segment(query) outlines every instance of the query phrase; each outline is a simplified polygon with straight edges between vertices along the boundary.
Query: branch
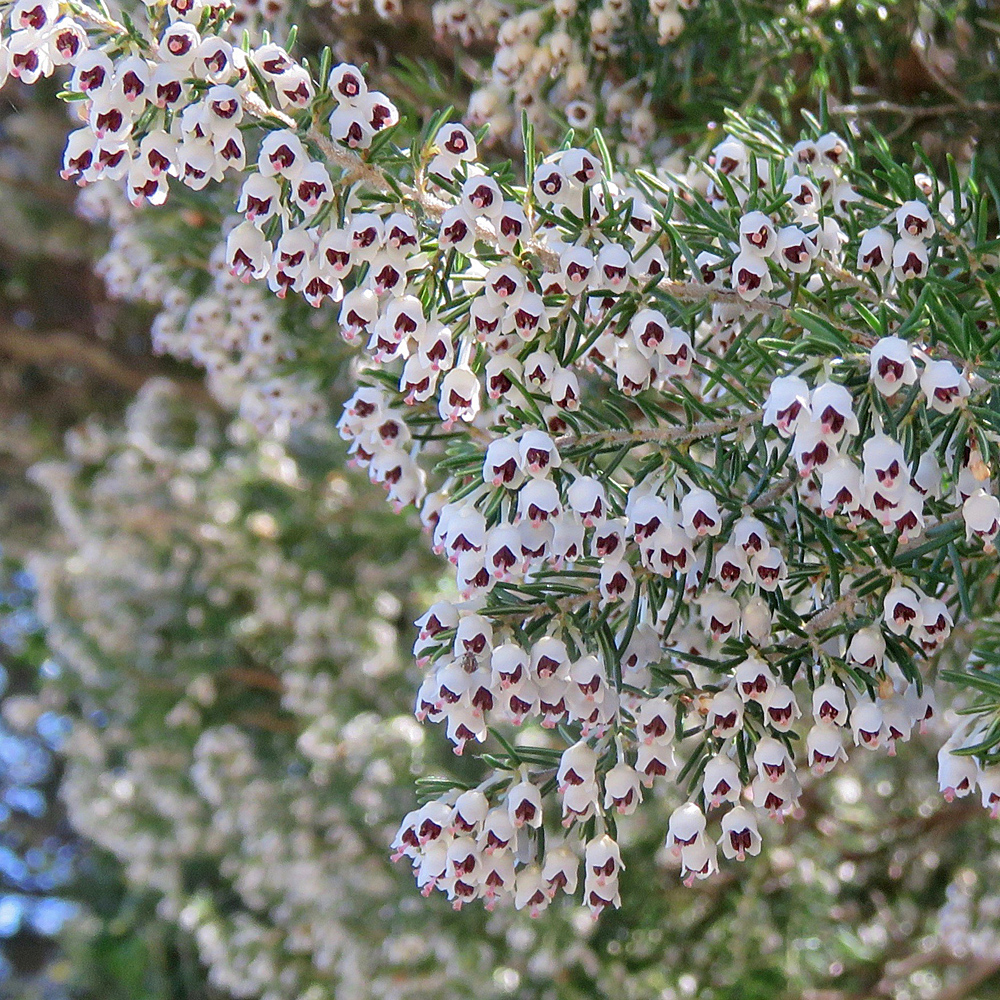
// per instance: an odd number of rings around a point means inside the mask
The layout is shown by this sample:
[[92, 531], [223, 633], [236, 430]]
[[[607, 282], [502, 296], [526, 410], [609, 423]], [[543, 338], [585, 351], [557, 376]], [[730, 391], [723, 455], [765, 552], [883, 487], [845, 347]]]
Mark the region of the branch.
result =
[[952, 98], [954, 102], [960, 106], [966, 106], [966, 97], [958, 87], [951, 82], [934, 62], [930, 48], [934, 41], [924, 31], [918, 29], [913, 35], [911, 41], [911, 51], [924, 70], [935, 84]]
[[881, 302], [881, 296], [865, 281], [845, 269], [833, 261], [817, 256], [816, 261], [823, 270], [836, 280], [852, 288], [865, 298], [874, 303]]
[[277, 692], [283, 692], [284, 684], [280, 676], [272, 671], [264, 668], [230, 667], [223, 672], [223, 677], [248, 687]]
[[[852, 588], [829, 607], [821, 611], [802, 626], [808, 637], [816, 637], [819, 632], [835, 623], [840, 616], [850, 612], [859, 600], [856, 591]], [[805, 644], [807, 640], [794, 636], [787, 645], [794, 646], [800, 646]]]
[[950, 115], [975, 113], [992, 114], [1000, 112], [1000, 102], [978, 100], [965, 103], [949, 103], [922, 106], [916, 105], [905, 105], [887, 100], [879, 100], [867, 103], [847, 104], [835, 108], [831, 107], [830, 112], [838, 116], [855, 117], [878, 113], [897, 114], [913, 118], [942, 117]]
[[577, 436], [568, 435], [560, 438], [555, 442], [558, 447], [595, 444], [604, 442], [611, 443], [643, 442], [650, 443], [687, 443], [707, 437], [736, 430], [744, 430], [762, 418], [762, 410], [737, 417], [699, 422], [690, 425], [662, 427], [641, 428], [636, 430], [612, 429], [605, 431], [588, 432]]
[[965, 973], [958, 981], [940, 991], [932, 1000], [962, 1000], [980, 984], [995, 974], [1000, 970], [1000, 956], [982, 957], [973, 965]]
[[[133, 393], [139, 390], [149, 378], [158, 373], [153, 369], [132, 367], [123, 363], [114, 353], [103, 346], [68, 332], [33, 333], [0, 320], [0, 352], [20, 362], [44, 366], [60, 364], [72, 365], [86, 370], [96, 377], [122, 390]], [[199, 381], [190, 378], [182, 379], [173, 378], [180, 390], [193, 402], [204, 407], [216, 409], [217, 405]]]

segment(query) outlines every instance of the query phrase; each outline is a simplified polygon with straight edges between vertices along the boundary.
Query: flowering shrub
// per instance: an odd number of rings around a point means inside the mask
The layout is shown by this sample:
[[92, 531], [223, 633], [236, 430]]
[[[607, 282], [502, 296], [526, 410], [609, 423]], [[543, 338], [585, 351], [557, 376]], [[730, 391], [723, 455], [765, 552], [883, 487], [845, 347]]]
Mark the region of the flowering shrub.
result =
[[[126, 239], [104, 265], [113, 286], [160, 300], [155, 346], [206, 365], [212, 384], [268, 435], [324, 415], [324, 391], [340, 365], [332, 357], [305, 364], [279, 319], [282, 299], [327, 311], [356, 355], [357, 387], [336, 424], [352, 458], [400, 509], [415, 505], [434, 549], [454, 563], [456, 595], [433, 604], [418, 620], [416, 718], [439, 724], [458, 754], [475, 752], [479, 771], [422, 782], [423, 803], [401, 821], [393, 851], [411, 861], [422, 891], [443, 890], [457, 909], [474, 900], [541, 913], [560, 891], [580, 895], [593, 914], [620, 904], [617, 821], [663, 790], [674, 807], [663, 831], [688, 883], [715, 875], [720, 863], [758, 854], [773, 824], [802, 811], [803, 777], [841, 768], [851, 749], [891, 753], [938, 713], [936, 663], [954, 632], [995, 607], [1000, 376], [994, 204], [977, 174], [900, 163], [876, 133], [866, 143], [823, 110], [792, 143], [762, 117], [730, 113], [723, 133], [680, 163], [638, 165], [641, 130], [610, 146], [601, 130], [550, 144], [526, 112], [512, 128], [524, 154], [517, 166], [480, 154], [484, 136], [438, 112], [415, 128], [355, 64], [335, 64], [328, 48], [312, 66], [266, 36], [228, 41], [232, 8], [175, 1], [112, 17], [96, 8], [19, 0], [5, 21], [8, 72], [26, 84], [68, 65], [68, 97], [84, 122], [68, 139], [62, 176], [83, 185], [116, 181], [134, 206], [159, 206], [220, 181], [237, 188], [205, 257], [212, 288], [191, 296], [143, 264], [130, 275]], [[939, 784], [946, 799], [976, 794], [991, 812], [1000, 804], [998, 682], [987, 670], [948, 676], [982, 692], [940, 751]], [[576, 16], [560, 5], [504, 23], [497, 60], [517, 63], [518, 31], [536, 38], [550, 19]], [[608, 43], [588, 12], [595, 59], [622, 26], [605, 4]], [[660, 42], [674, 37], [677, 11], [653, 10]], [[571, 123], [589, 130], [593, 116], [566, 106]]]
[[[140, 392], [121, 429], [109, 432], [94, 423], [69, 435], [66, 460], [37, 467], [34, 476], [53, 500], [63, 539], [32, 561], [52, 658], [41, 700], [22, 699], [19, 714], [33, 720], [42, 708], [73, 720], [60, 793], [75, 827], [121, 862], [132, 900], [119, 913], [102, 944], [127, 949], [129, 981], [144, 967], [133, 908], [152, 908], [194, 946], [181, 980], [205, 991], [278, 998], [544, 995], [555, 984], [560, 998], [687, 991], [692, 981], [712, 1000], [831, 985], [852, 994], [881, 979], [900, 991], [930, 981], [964, 982], [1000, 965], [993, 889], [997, 831], [970, 800], [948, 807], [933, 785], [933, 741], [921, 741], [896, 758], [871, 753], [807, 789], [807, 821], [774, 828], [754, 865], [721, 873], [692, 893], [676, 881], [681, 859], [662, 847], [665, 811], [649, 804], [621, 823], [623, 908], [594, 923], [578, 907], [553, 907], [537, 922], [510, 906], [453, 913], [442, 895], [422, 901], [385, 853], [416, 770], [463, 776], [469, 760], [451, 757], [434, 732], [409, 718], [413, 666], [405, 651], [410, 585], [423, 569], [412, 556], [400, 565], [393, 557], [412, 530], [382, 505], [372, 506], [358, 475], [340, 476], [314, 440], [307, 449], [256, 440], [248, 427], [193, 408], [178, 390], [157, 379]], [[835, 948], [809, 944], [833, 913], [845, 928]], [[152, 969], [169, 962], [150, 944], [146, 977]], [[74, 955], [73, 989], [80, 991], [84, 964]], [[665, 805], [665, 782], [647, 792]], [[938, 740], [947, 726], [937, 717], [929, 723]], [[153, 996], [170, 997], [169, 978]]]
[[[75, 829], [119, 859], [135, 892], [157, 894], [159, 914], [191, 935], [212, 987], [234, 996], [297, 997], [332, 979], [344, 996], [391, 994], [393, 977], [408, 977], [411, 997], [479, 973], [500, 947], [500, 934], [490, 934], [484, 955], [452, 954], [447, 911], [410, 928], [405, 912], [382, 917], [387, 946], [369, 940], [367, 920], [399, 897], [399, 881], [382, 848], [396, 823], [395, 800], [408, 792], [409, 772], [426, 753], [419, 726], [406, 713], [404, 662], [398, 633], [419, 561], [387, 559], [407, 529], [386, 510], [364, 511], [352, 480], [335, 475], [311, 484], [303, 474], [321, 467], [273, 443], [254, 443], [244, 423], [227, 428], [216, 414], [194, 411], [172, 384], [154, 379], [136, 397], [119, 432], [108, 433], [96, 422], [69, 436], [66, 461], [39, 464], [33, 477], [49, 491], [63, 536], [62, 546], [32, 559], [48, 641], [62, 672], [46, 693], [74, 719], [61, 795]], [[436, 952], [448, 970], [425, 981], [419, 971]]]

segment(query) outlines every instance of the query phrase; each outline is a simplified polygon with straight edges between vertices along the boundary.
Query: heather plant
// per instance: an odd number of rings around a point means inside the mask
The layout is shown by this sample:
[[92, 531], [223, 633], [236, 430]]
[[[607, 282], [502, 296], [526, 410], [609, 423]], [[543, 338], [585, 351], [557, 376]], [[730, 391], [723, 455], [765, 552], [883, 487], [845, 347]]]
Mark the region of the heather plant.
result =
[[[195, 412], [176, 386], [154, 380], [140, 394], [119, 431], [92, 423], [69, 437], [65, 461], [38, 466], [33, 476], [52, 496], [62, 539], [30, 563], [49, 647], [41, 700], [20, 699], [19, 718], [71, 722], [59, 797], [79, 835], [120, 862], [130, 896], [107, 916], [107, 865], [96, 888], [79, 875], [71, 889], [89, 913], [70, 928], [71, 994], [168, 997], [181, 986], [194, 996], [351, 997], [644, 995], [663, 991], [714, 997], [796, 995], [822, 986], [849, 997], [877, 987], [895, 994], [934, 983], [969, 990], [1000, 966], [993, 878], [997, 836], [977, 801], [948, 806], [935, 788], [933, 760], [946, 723], [931, 719], [934, 736], [897, 755], [867, 754], [822, 782], [806, 782], [804, 820], [775, 827], [753, 864], [685, 889], [676, 878], [682, 860], [663, 848], [663, 827], [673, 793], [660, 781], [643, 808], [621, 822], [623, 906], [594, 923], [579, 906], [551, 906], [539, 920], [510, 906], [454, 912], [442, 895], [414, 900], [408, 877], [385, 853], [416, 771], [468, 779], [467, 763], [408, 715], [415, 670], [406, 650], [413, 584], [429, 567], [392, 558], [412, 530], [369, 498], [359, 475], [342, 476], [323, 449], [257, 440], [246, 422], [228, 426], [218, 413]], [[819, 942], [833, 916], [843, 928], [837, 943]], [[163, 940], [191, 941], [172, 962]]]
[[[115, 237], [99, 268], [113, 294], [155, 302], [153, 348], [202, 365], [214, 395], [275, 445], [337, 428], [352, 462], [383, 486], [394, 509], [416, 509], [430, 548], [453, 564], [453, 585], [417, 617], [415, 714], [465, 759], [448, 773], [421, 775], [416, 807], [400, 817], [392, 856], [410, 861], [421, 892], [540, 916], [561, 893], [582, 900], [594, 917], [623, 903], [629, 825], [655, 823], [686, 884], [721, 878], [809, 815], [814, 791], [853, 758], [894, 754], [920, 732], [945, 730], [937, 756], [938, 789], [947, 801], [973, 796], [994, 815], [1000, 805], [997, 649], [989, 619], [996, 608], [1000, 407], [996, 172], [989, 140], [997, 30], [973, 5], [683, 4], [434, 5], [433, 25], [470, 48], [458, 61], [477, 87], [462, 113], [427, 106], [428, 90], [451, 90], [414, 62], [364, 68], [323, 48], [296, 57], [296, 29], [236, 26], [236, 8], [179, 1], [120, 9], [19, 0], [4, 20], [7, 70], [24, 84], [62, 70], [80, 125], [68, 136], [62, 176], [81, 185], [80, 209], [111, 224]], [[912, 106], [878, 97], [887, 62], [914, 70]], [[899, 139], [930, 118], [938, 140], [908, 150]], [[740, 19], [736, 37], [721, 33], [724, 17]], [[867, 116], [900, 120], [879, 131]]]

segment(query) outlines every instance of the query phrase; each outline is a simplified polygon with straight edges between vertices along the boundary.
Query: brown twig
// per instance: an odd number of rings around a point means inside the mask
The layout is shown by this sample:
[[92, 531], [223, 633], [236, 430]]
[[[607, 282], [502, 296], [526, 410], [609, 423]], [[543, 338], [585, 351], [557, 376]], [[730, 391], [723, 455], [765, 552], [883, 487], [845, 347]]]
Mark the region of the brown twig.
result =
[[560, 447], [605, 443], [646, 443], [667, 442], [676, 444], [688, 443], [718, 434], [744, 430], [762, 418], [762, 411], [755, 411], [738, 417], [699, 422], [689, 425], [641, 428], [633, 430], [613, 429], [585, 433], [577, 436], [569, 435], [559, 438], [555, 443]]
[[[81, 368], [119, 389], [132, 393], [138, 391], [150, 377], [160, 373], [149, 367], [138, 368], [125, 364], [110, 350], [102, 345], [68, 332], [55, 331], [33, 332], [0, 321], [0, 352], [19, 362], [45, 366], [63, 364]], [[199, 381], [191, 378], [175, 379], [178, 388], [192, 401], [202, 406], [215, 409], [217, 405]]]
[[904, 105], [890, 100], [879, 100], [866, 103], [848, 104], [829, 108], [832, 114], [847, 117], [861, 117], [869, 114], [882, 113], [903, 115], [915, 119], [972, 113], [993, 114], [1000, 112], [1000, 102], [979, 100], [962, 103], [958, 102], [924, 106], [916, 105]]
[[280, 676], [269, 670], [244, 667], [231, 667], [224, 670], [224, 676], [228, 679], [248, 687], [277, 692], [284, 691], [284, 684]]

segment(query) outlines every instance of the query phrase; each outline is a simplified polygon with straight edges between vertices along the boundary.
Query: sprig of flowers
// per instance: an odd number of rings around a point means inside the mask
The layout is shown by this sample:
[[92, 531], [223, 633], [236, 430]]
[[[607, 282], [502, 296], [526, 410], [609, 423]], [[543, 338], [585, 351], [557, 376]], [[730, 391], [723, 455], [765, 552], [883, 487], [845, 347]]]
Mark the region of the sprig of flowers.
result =
[[[8, 18], [11, 68], [24, 79], [53, 67], [63, 33], [77, 39], [70, 96], [79, 99], [88, 123], [69, 138], [64, 175], [79, 182], [122, 180], [132, 203], [163, 204], [172, 176], [196, 191], [229, 173], [244, 178], [223, 258], [234, 276], [317, 306], [337, 304], [342, 338], [361, 348], [361, 382], [337, 424], [353, 458], [400, 508], [416, 505], [435, 551], [454, 563], [458, 599], [436, 603], [419, 622], [416, 661], [429, 668], [416, 696], [417, 718], [442, 723], [457, 752], [491, 741], [478, 755], [487, 773], [475, 787], [448, 786], [403, 820], [394, 848], [413, 861], [419, 886], [444, 891], [457, 907], [478, 898], [541, 912], [560, 888], [575, 893], [579, 852], [584, 860], [583, 898], [594, 914], [619, 903], [616, 825], [658, 783], [682, 799], [666, 830], [689, 883], [717, 871], [717, 849], [738, 861], [760, 850], [760, 823], [799, 811], [801, 763], [820, 775], [847, 758], [844, 744], [892, 752], [936, 712], [928, 661], [942, 648], [957, 620], [987, 602], [1000, 519], [994, 472], [1000, 419], [993, 250], [986, 236], [988, 208], [972, 181], [949, 189], [815, 123], [792, 147], [764, 124], [731, 116], [726, 137], [678, 176], [617, 166], [603, 138], [541, 155], [525, 119], [523, 184], [508, 165], [489, 166], [469, 128], [436, 115], [406, 148], [396, 144], [399, 111], [356, 67], [324, 58], [317, 78], [273, 41], [237, 49], [220, 37], [226, 9], [154, 8], [145, 27], [75, 11], [99, 29], [92, 38], [57, 8], [20, 2]], [[982, 767], [993, 708], [985, 708], [946, 745], [939, 778], [945, 795], [967, 795], [976, 783], [993, 807], [994, 765]], [[726, 803], [719, 838], [708, 832], [707, 814]], [[544, 831], [554, 811], [565, 832], [557, 839]]]

